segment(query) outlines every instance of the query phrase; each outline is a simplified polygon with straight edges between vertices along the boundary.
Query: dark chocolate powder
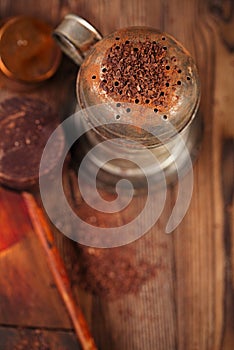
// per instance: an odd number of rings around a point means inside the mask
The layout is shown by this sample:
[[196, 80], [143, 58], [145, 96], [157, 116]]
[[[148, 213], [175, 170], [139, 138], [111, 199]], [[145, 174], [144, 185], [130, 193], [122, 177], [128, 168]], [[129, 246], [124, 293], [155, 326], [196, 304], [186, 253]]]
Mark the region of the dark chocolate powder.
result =
[[167, 53], [167, 47], [160, 44], [155, 41], [152, 42], [148, 40], [144, 42], [136, 42], [128, 41], [116, 43], [109, 48], [106, 53], [102, 63], [100, 88], [104, 90], [108, 95], [117, 101], [122, 101], [139, 104], [146, 104], [152, 106], [166, 106], [169, 94], [171, 93], [172, 83], [170, 78], [175, 71], [175, 66], [171, 65]]
[[[135, 242], [130, 244], [118, 247], [104, 249], [84, 246], [80, 244], [74, 243], [74, 259], [68, 261], [67, 266], [72, 284], [81, 288], [91, 294], [110, 300], [114, 300], [122, 297], [128, 294], [137, 295], [145, 284], [158, 277], [156, 276], [163, 268], [161, 260], [153, 261], [145, 254], [141, 254], [138, 246]], [[119, 213], [110, 214], [112, 219], [100, 212], [96, 211], [87, 204], [82, 197], [78, 185], [77, 176], [77, 172], [71, 168], [69, 171], [69, 178], [64, 176], [64, 191], [69, 204], [78, 217], [90, 224], [98, 227], [118, 226], [127, 221], [126, 214], [130, 222], [137, 214], [139, 209], [128, 207], [122, 213], [122, 220], [119, 220]], [[116, 196], [105, 191], [100, 191], [100, 195], [106, 200], [113, 200]], [[95, 240], [92, 242], [95, 247]], [[74, 231], [78, 228], [74, 226]]]
[[77, 257], [77, 264], [73, 266], [71, 274], [73, 283], [78, 285], [88, 292], [98, 296], [114, 300], [126, 294], [137, 294], [140, 290], [144, 283], [155, 277], [159, 268], [158, 264], [152, 263], [143, 259], [138, 259], [135, 249], [131, 246], [125, 246], [117, 248], [107, 249], [88, 248], [82, 246], [78, 246]]

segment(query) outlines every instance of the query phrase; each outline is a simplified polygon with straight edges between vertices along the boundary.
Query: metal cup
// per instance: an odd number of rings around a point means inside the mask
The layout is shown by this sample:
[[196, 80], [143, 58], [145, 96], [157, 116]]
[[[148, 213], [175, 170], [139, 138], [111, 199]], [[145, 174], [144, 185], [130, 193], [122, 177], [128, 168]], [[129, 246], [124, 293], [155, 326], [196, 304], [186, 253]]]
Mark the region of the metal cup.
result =
[[[132, 27], [119, 30], [102, 39], [101, 35], [87, 22], [83, 19], [74, 15], [67, 15], [54, 32], [55, 37], [63, 51], [78, 64], [81, 64], [77, 79], [77, 97], [79, 106], [85, 111], [79, 126], [85, 129], [87, 125], [92, 126], [86, 134], [85, 139], [76, 147], [74, 153], [79, 155], [81, 147], [86, 154], [96, 145], [103, 143], [102, 152], [97, 155], [90, 156], [90, 172], [94, 171], [102, 165], [98, 178], [99, 182], [112, 189], [118, 180], [125, 178], [131, 181], [136, 191], [145, 190], [147, 183], [146, 178], [151, 177], [158, 183], [160, 177], [156, 176], [163, 171], [168, 184], [177, 178], [178, 171], [185, 169], [188, 156], [194, 161], [198, 152], [202, 131], [201, 119], [198, 110], [200, 99], [200, 85], [197, 68], [190, 54], [178, 41], [168, 34], [149, 27]], [[158, 74], [148, 80], [143, 77], [139, 78], [134, 72], [135, 67], [139, 66], [141, 76], [144, 71], [144, 63]], [[125, 76], [124, 63], [129, 55], [135, 55], [136, 64], [130, 64], [129, 69], [133, 77]], [[90, 107], [101, 104], [105, 106], [98, 111]], [[144, 166], [143, 172], [137, 164], [143, 160]], [[133, 78], [133, 84], [131, 89], [125, 88]], [[110, 160], [104, 164], [105, 154]], [[158, 161], [152, 162], [152, 153]], [[142, 78], [146, 88], [141, 87]], [[151, 51], [152, 60], [148, 57]], [[106, 145], [103, 141], [109, 141]]]

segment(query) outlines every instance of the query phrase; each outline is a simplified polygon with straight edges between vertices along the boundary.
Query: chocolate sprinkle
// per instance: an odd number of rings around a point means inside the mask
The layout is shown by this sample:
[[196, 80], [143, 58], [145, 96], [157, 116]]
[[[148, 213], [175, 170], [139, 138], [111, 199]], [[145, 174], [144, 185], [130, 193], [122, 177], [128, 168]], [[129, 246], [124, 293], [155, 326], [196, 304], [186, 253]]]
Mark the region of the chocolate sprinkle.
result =
[[117, 101], [123, 101], [131, 103], [147, 104], [150, 106], [159, 106], [166, 107], [168, 98], [171, 92], [168, 88], [171, 84], [171, 78], [175, 67], [169, 66], [169, 61], [165, 47], [154, 41], [147, 41], [143, 42], [134, 42], [128, 41], [115, 43], [107, 50], [102, 63], [100, 87], [111, 97]]

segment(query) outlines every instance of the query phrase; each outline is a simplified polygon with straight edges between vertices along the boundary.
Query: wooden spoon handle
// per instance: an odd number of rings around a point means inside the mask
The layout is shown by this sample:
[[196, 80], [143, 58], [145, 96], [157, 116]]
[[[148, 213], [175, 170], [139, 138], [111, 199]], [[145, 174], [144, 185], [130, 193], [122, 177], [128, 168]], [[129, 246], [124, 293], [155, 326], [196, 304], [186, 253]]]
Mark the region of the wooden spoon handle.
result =
[[28, 210], [32, 225], [42, 245], [46, 255], [49, 267], [53, 276], [59, 292], [67, 309], [73, 324], [74, 328], [83, 350], [98, 350], [89, 331], [86, 321], [80, 308], [74, 300], [68, 276], [62, 259], [55, 244], [54, 238], [48, 223], [41, 208], [38, 205], [33, 196], [30, 193], [24, 192], [22, 194]]

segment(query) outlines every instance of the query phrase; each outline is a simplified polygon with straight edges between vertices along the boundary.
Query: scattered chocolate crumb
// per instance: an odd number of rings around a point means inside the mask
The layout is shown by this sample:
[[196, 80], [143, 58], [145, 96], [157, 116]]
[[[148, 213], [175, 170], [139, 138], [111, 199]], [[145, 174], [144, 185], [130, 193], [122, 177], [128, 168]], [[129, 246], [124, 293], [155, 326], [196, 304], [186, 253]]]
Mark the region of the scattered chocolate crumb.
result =
[[71, 279], [73, 284], [77, 284], [88, 292], [98, 296], [107, 298], [110, 300], [115, 300], [123, 295], [131, 293], [136, 294], [139, 292], [143, 284], [156, 276], [159, 267], [158, 264], [153, 264], [148, 261], [142, 259], [138, 260], [135, 249], [130, 246], [125, 246], [117, 248], [107, 249], [100, 249], [88, 247], [85, 247], [78, 245], [77, 252], [77, 264], [71, 268]]
[[35, 330], [29, 338], [28, 334], [23, 330], [20, 330], [20, 341], [14, 346], [12, 350], [50, 350], [50, 346], [49, 345], [44, 338], [43, 332], [38, 329], [39, 330]]
[[166, 107], [172, 91], [167, 87], [174, 85], [174, 79], [171, 77], [177, 72], [174, 66], [169, 65], [170, 58], [168, 57], [167, 48], [156, 41], [132, 42], [128, 40], [124, 42], [119, 41], [110, 47], [106, 53], [102, 63], [100, 88], [116, 101], [122, 101], [139, 104], [149, 104], [149, 106], [157, 106]]

